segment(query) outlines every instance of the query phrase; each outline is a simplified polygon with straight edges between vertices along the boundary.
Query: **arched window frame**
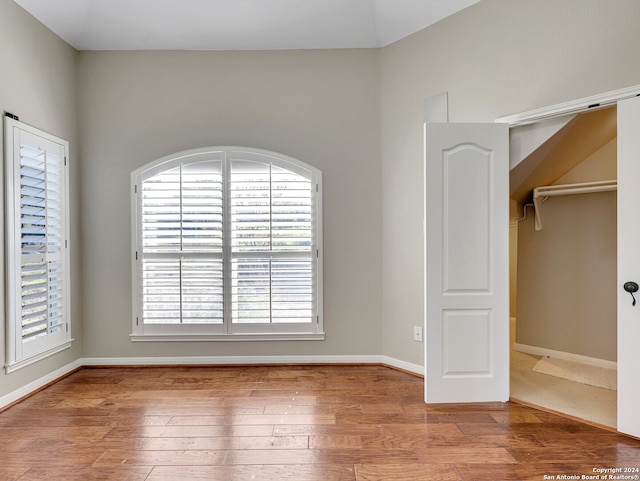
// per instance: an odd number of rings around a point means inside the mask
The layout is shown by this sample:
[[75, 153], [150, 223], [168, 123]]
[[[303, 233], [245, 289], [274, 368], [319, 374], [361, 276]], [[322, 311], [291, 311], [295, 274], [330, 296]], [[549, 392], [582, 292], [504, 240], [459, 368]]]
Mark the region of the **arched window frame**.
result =
[[[173, 340], [180, 341], [253, 340], [324, 340], [322, 308], [322, 172], [297, 159], [270, 151], [240, 147], [212, 147], [191, 150], [167, 156], [142, 166], [131, 174], [132, 264], [132, 341]], [[184, 167], [195, 166], [204, 162], [220, 162], [222, 214], [221, 250], [208, 252], [185, 248], [180, 240], [181, 247], [164, 252], [149, 253], [144, 240], [143, 194], [149, 180], [161, 174], [180, 169], [180, 237], [185, 238], [185, 223], [182, 218], [183, 196], [187, 195], [182, 179]], [[232, 214], [232, 195], [237, 196], [239, 181], [231, 181], [235, 171], [243, 164], [261, 166], [269, 171], [269, 212], [273, 210], [273, 193], [276, 187], [272, 187], [272, 171], [306, 180], [309, 186], [311, 224], [309, 240], [301, 250], [287, 252], [287, 248], [274, 248], [275, 241], [273, 224], [269, 225], [269, 247], [240, 249], [236, 238], [232, 239], [232, 217], [237, 214]], [[209, 322], [184, 322], [182, 306], [184, 302], [183, 290], [184, 262], [206, 263], [208, 259], [213, 264], [222, 263], [223, 314], [220, 319]], [[151, 259], [165, 261], [172, 265], [179, 265], [179, 284], [180, 300], [180, 322], [157, 323], [144, 318], [149, 312], [148, 303], [145, 308], [144, 265], [152, 265]], [[298, 261], [312, 267], [304, 270], [305, 280], [311, 287], [312, 298], [310, 312], [305, 310], [304, 320], [298, 321], [292, 315], [284, 322], [274, 322], [274, 309], [271, 304], [274, 290], [276, 266], [285, 266]], [[238, 297], [240, 265], [247, 259], [256, 260], [268, 269], [269, 322], [252, 322], [240, 320]], [[287, 310], [280, 309], [279, 315], [289, 316]], [[196, 236], [204, 230], [196, 230]], [[233, 184], [237, 190], [232, 193]]]

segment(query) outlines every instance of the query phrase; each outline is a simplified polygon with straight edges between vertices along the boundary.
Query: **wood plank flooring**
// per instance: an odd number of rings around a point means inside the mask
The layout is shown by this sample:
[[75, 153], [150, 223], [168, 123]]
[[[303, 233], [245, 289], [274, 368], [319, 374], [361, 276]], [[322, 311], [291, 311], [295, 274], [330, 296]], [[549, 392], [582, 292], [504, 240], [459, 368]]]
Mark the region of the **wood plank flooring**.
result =
[[594, 468], [640, 468], [640, 441], [520, 405], [501, 403], [427, 406], [423, 402], [422, 379], [381, 366], [282, 366], [274, 367], [190, 367], [82, 369], [0, 414], [0, 480], [65, 480], [167, 481], [184, 480], [247, 481], [254, 480], [302, 481], [408, 481], [529, 480], [560, 479], [564, 476], [595, 476]]

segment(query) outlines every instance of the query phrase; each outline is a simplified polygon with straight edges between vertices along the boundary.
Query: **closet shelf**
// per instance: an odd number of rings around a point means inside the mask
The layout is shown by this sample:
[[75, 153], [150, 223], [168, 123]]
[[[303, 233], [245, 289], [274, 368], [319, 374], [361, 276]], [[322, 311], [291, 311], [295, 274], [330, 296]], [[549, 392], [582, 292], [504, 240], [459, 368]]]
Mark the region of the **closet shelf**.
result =
[[545, 199], [552, 196], [580, 194], [613, 191], [617, 191], [617, 180], [610, 180], [606, 181], [601, 181], [580, 183], [548, 186], [541, 186], [533, 189], [533, 200], [535, 211], [535, 231], [542, 230], [542, 205]]

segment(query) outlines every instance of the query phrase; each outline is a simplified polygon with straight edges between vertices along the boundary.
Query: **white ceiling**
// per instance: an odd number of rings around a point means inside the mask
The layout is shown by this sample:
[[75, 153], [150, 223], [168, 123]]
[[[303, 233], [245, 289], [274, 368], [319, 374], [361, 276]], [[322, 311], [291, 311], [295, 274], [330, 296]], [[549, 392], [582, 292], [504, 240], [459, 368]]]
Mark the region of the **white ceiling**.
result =
[[283, 49], [372, 48], [388, 45], [475, 3], [480, 0], [14, 0], [59, 36], [78, 50], [260, 50]]

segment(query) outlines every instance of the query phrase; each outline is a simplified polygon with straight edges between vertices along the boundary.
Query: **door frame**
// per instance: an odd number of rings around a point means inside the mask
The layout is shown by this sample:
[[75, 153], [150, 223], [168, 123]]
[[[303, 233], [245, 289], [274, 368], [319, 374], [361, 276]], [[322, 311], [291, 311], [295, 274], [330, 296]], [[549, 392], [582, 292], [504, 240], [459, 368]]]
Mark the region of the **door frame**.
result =
[[640, 96], [640, 85], [629, 87], [571, 101], [546, 107], [497, 118], [494, 122], [508, 124], [509, 128], [536, 123], [558, 117], [574, 114], [583, 113], [592, 110], [596, 110], [616, 105], [619, 101], [638, 96]]

